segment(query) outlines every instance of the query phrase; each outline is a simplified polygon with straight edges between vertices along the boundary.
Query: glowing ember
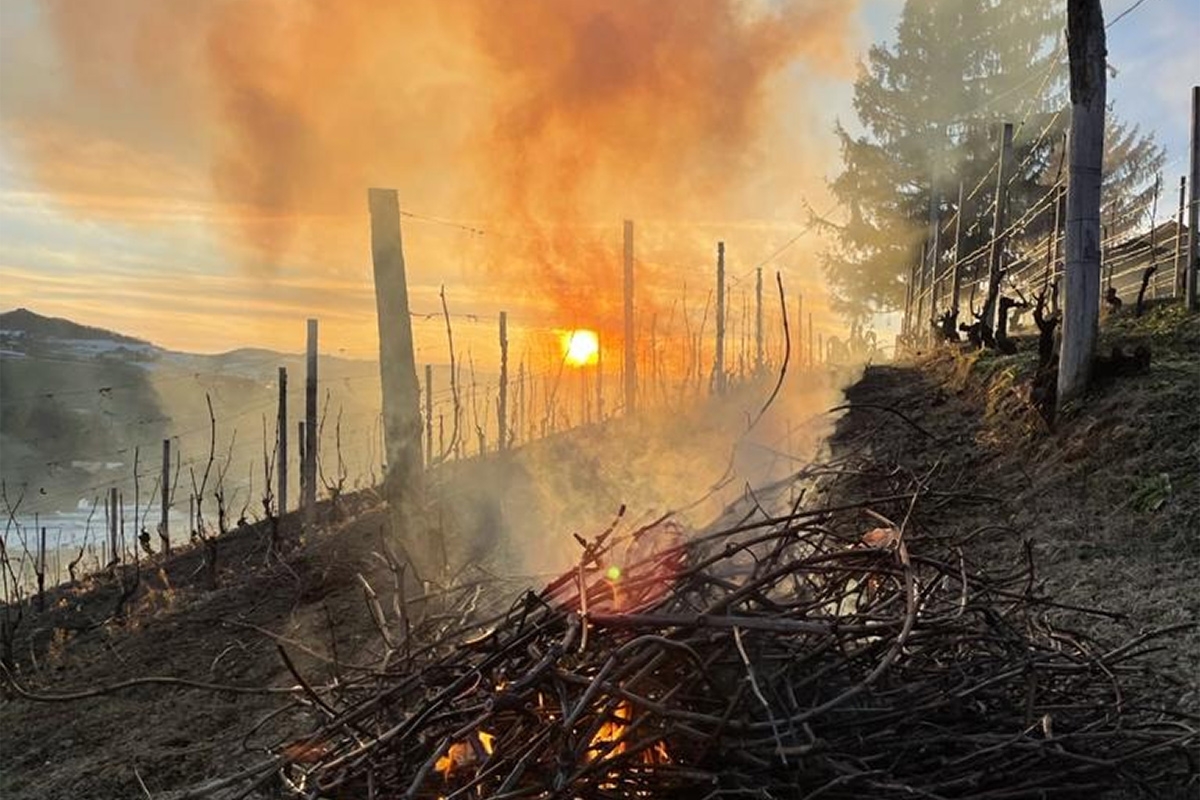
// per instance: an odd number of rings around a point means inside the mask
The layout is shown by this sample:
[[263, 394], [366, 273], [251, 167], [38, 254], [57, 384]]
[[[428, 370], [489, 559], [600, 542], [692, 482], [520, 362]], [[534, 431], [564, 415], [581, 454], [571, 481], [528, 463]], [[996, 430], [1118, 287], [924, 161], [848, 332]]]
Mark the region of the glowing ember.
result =
[[656, 743], [653, 747], [645, 751], [641, 754], [643, 762], [647, 764], [665, 764], [672, 763], [665, 743], [661, 741]]
[[311, 742], [301, 741], [289, 745], [284, 752], [289, 761], [296, 763], [315, 763], [320, 761], [328, 755], [329, 751], [328, 744], [321, 742]]
[[567, 364], [578, 367], [597, 364], [599, 356], [599, 340], [598, 335], [595, 331], [586, 329], [577, 329], [560, 335], [564, 352], [564, 359]]
[[615, 582], [621, 579], [622, 573], [620, 567], [615, 565], [613, 565], [608, 567], [605, 573], [607, 580]]

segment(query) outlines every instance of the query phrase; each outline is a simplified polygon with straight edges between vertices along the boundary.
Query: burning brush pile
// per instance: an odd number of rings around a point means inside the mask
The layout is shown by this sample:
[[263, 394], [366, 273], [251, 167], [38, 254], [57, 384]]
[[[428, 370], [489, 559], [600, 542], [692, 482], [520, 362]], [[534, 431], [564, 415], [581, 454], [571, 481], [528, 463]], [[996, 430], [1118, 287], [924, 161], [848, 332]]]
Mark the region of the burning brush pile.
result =
[[[670, 522], [584, 540], [579, 565], [539, 592], [528, 592], [501, 613], [482, 619], [479, 587], [458, 589], [422, 618], [398, 604], [387, 657], [374, 673], [313, 701], [325, 719], [313, 733], [282, 748], [274, 769], [294, 796], [380, 798], [886, 797], [969, 798], [1070, 797], [1121, 783], [1155, 793], [1155, 787], [1186, 785], [1198, 736], [1186, 717], [1151, 708], [1152, 675], [1138, 659], [1168, 629], [1109, 647], [1051, 621], [1064, 608], [1034, 595], [1031, 567], [985, 577], [965, 557], [961, 542], [923, 532], [910, 515], [920, 498], [895, 496], [873, 506], [899, 512], [895, 523], [863, 505], [763, 515], [688, 536]], [[378, 623], [387, 624], [382, 602], [374, 604]]]

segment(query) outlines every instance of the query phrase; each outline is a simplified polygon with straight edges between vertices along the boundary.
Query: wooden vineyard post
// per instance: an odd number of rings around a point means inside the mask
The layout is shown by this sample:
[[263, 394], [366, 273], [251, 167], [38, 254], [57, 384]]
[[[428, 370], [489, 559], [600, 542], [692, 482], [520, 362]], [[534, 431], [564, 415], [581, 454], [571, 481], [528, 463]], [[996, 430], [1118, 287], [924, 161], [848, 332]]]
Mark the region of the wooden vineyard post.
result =
[[379, 354], [386, 463], [384, 478], [384, 495], [392, 508], [405, 515], [416, 497], [422, 464], [422, 425], [415, 361], [415, 353], [409, 304], [398, 195], [394, 189], [373, 188], [368, 191], [372, 253], [380, 349]]
[[46, 526], [41, 526], [40, 531], [36, 575], [38, 591], [37, 601], [37, 605], [39, 612], [45, 612], [45, 598], [44, 594], [45, 588], [46, 556]]
[[1176, 234], [1176, 246], [1174, 264], [1174, 274], [1172, 284], [1172, 296], [1178, 298], [1182, 296], [1186, 288], [1185, 281], [1186, 270], [1185, 247], [1187, 240], [1184, 234], [1184, 220], [1187, 196], [1187, 176], [1180, 176]]
[[299, 490], [301, 498], [301, 506], [303, 506], [306, 495], [306, 474], [305, 470], [306, 464], [306, 422], [300, 419], [297, 423], [298, 464], [299, 468], [298, 476], [299, 484]]
[[1012, 161], [1013, 139], [1013, 124], [1004, 123], [999, 159], [992, 232], [989, 255], [989, 271], [988, 288], [981, 321], [984, 342], [990, 342], [997, 323], [997, 305], [1003, 271], [1007, 201], [1008, 171]]
[[278, 370], [277, 446], [276, 459], [278, 472], [277, 477], [277, 514], [280, 518], [287, 512], [288, 502], [288, 437], [289, 433], [287, 409], [287, 389], [288, 377], [286, 367], [280, 366]]
[[507, 312], [501, 311], [499, 317], [499, 340], [501, 356], [497, 410], [498, 441], [497, 450], [502, 452], [508, 449], [509, 439], [508, 410], [508, 353]]
[[304, 483], [302, 494], [306, 519], [311, 522], [316, 509], [318, 404], [318, 320], [309, 318], [307, 325], [305, 404], [305, 417], [303, 459], [303, 469]]
[[954, 260], [951, 285], [950, 310], [952, 322], [957, 325], [960, 307], [959, 297], [961, 289], [963, 250], [963, 223], [965, 212], [965, 195], [963, 182], [960, 180], [958, 188], [958, 202], [956, 208], [955, 219]]
[[127, 544], [125, 532], [124, 501], [123, 492], [118, 494], [118, 512], [120, 543], [120, 547], [123, 557], [126, 553]]
[[714, 360], [713, 389], [718, 393], [723, 393], [725, 386], [725, 365], [724, 361], [725, 349], [726, 326], [725, 259], [725, 245], [722, 240], [718, 245], [717, 272], [716, 327], [716, 350]]
[[114, 487], [110, 489], [109, 501], [110, 513], [109, 517], [110, 527], [109, 533], [110, 541], [110, 563], [121, 563], [121, 552], [118, 539], [119, 527], [118, 517], [119, 513], [118, 506], [118, 490]]
[[936, 321], [939, 307], [940, 271], [940, 249], [941, 208], [940, 199], [937, 194], [936, 176], [931, 182], [929, 209], [929, 246], [928, 255], [930, 276], [929, 280], [930, 290], [929, 311], [922, 323], [926, 333], [930, 331], [931, 322]]
[[161, 511], [159, 529], [161, 548], [164, 555], [169, 557], [171, 550], [169, 526], [170, 486], [170, 468], [171, 446], [170, 439], [164, 438], [162, 442], [162, 458], [160, 484], [161, 492]]
[[1195, 312], [1200, 306], [1200, 241], [1200, 86], [1194, 86], [1192, 90], [1192, 123], [1190, 147], [1190, 195], [1188, 221], [1189, 235], [1186, 264], [1187, 309]]
[[1106, 92], [1106, 56], [1105, 33], [1100, 0], [1068, 0], [1068, 43], [1070, 62], [1072, 110], [1070, 148], [1070, 167], [1067, 209], [1065, 288], [1062, 340], [1057, 381], [1057, 407], [1083, 394], [1088, 385], [1097, 334], [1100, 294], [1100, 211]]

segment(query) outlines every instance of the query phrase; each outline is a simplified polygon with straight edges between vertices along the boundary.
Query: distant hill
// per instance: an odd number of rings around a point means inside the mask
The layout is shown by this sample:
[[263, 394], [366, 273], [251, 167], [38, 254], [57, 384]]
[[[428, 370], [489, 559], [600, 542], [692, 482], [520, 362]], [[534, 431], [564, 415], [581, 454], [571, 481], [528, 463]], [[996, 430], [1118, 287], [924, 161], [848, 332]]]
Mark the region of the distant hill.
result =
[[[226, 484], [229, 493], [240, 492], [239, 506], [247, 501], [252, 474], [261, 486], [262, 454], [274, 435], [278, 368], [285, 367], [293, 378], [288, 398], [290, 420], [303, 419], [305, 356], [249, 347], [216, 354], [178, 352], [124, 334], [20, 308], [0, 313], [0, 478], [10, 486], [36, 487], [37, 501], [25, 509], [46, 514], [73, 511], [92, 500], [98, 489], [116, 487], [134, 496], [132, 460], [160, 447], [163, 439], [170, 439], [185, 463], [203, 463], [209, 448], [209, 399], [216, 417], [220, 462], [234, 463]], [[364, 481], [380, 470], [375, 422], [379, 413], [378, 366], [373, 362], [322, 354], [319, 361], [321, 413], [330, 415], [324, 443], [335, 464], [338, 436], [350, 479]], [[179, 491], [183, 492], [189, 477], [185, 465]]]
[[83, 325], [64, 318], [49, 317], [38, 314], [25, 308], [18, 308], [11, 311], [0, 313], [0, 332], [11, 334], [15, 333], [30, 337], [81, 340], [104, 340], [133, 345], [149, 345], [146, 341], [101, 328]]

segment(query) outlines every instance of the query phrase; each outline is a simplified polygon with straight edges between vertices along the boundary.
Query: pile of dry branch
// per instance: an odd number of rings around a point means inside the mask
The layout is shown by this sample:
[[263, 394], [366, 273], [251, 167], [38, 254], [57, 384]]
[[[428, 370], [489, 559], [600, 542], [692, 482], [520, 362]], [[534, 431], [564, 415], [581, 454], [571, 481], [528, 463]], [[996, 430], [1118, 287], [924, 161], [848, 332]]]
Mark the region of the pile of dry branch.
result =
[[[1070, 797], [1120, 783], [1152, 794], [1163, 785], [1183, 786], [1196, 769], [1186, 755], [1200, 740], [1190, 720], [1153, 708], [1145, 698], [1154, 680], [1137, 658], [1167, 629], [1110, 648], [1052, 623], [1061, 607], [1033, 594], [1032, 565], [987, 578], [965, 558], [959, 542], [889, 520], [864, 505], [791, 512], [687, 536], [670, 522], [584, 541], [580, 565], [538, 593], [528, 592], [502, 613], [481, 620], [479, 587], [463, 588], [419, 619], [410, 605], [371, 600], [389, 644], [387, 659], [373, 672], [311, 697], [325, 719], [312, 734], [280, 746], [272, 770], [295, 796], [380, 798], [881, 797], [969, 798]], [[912, 509], [915, 497], [872, 508]]]

